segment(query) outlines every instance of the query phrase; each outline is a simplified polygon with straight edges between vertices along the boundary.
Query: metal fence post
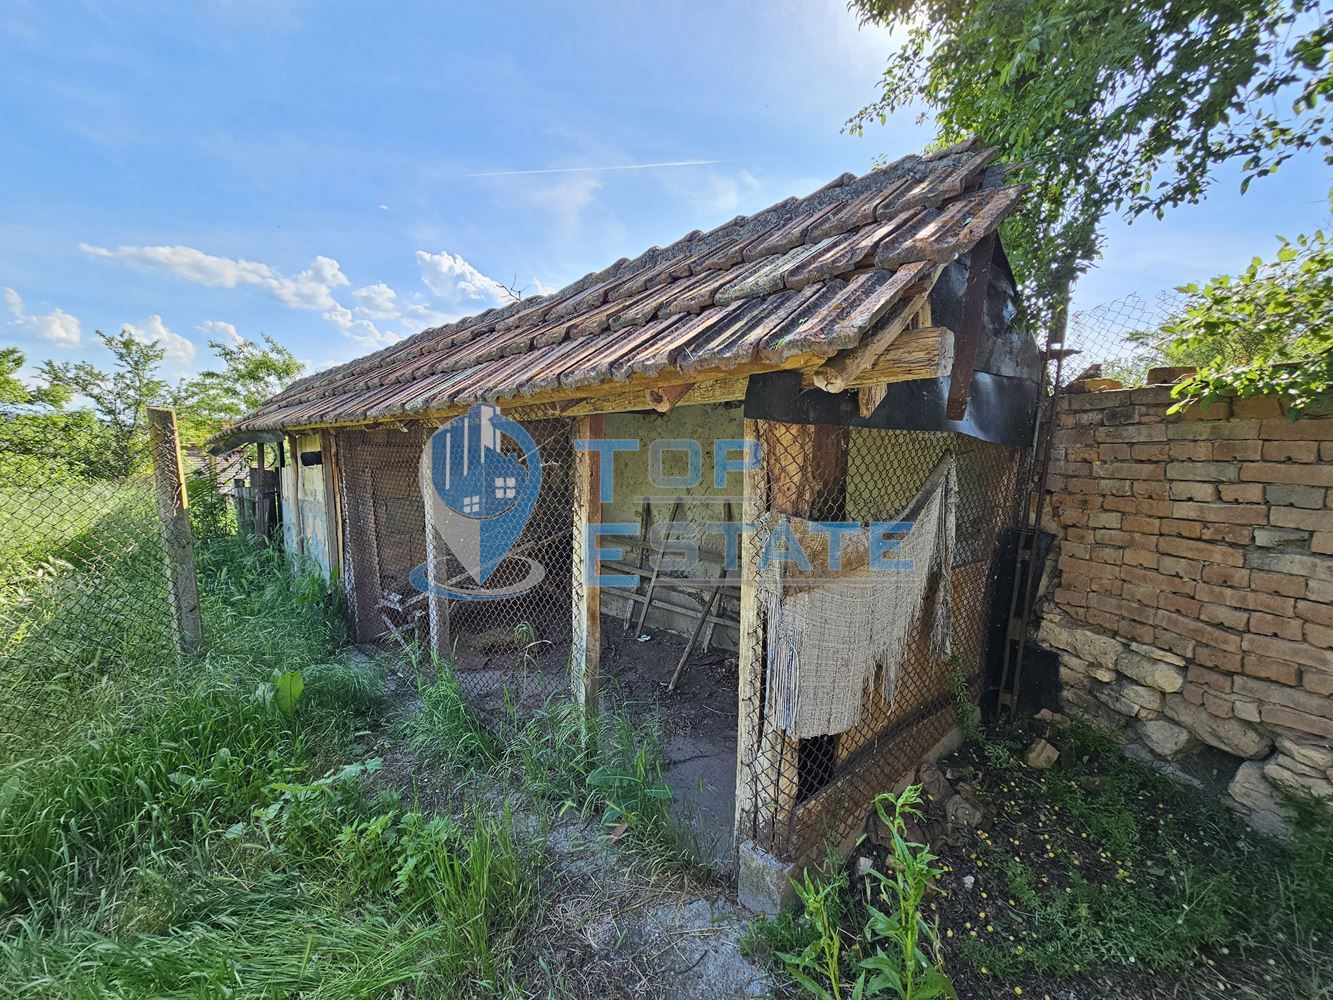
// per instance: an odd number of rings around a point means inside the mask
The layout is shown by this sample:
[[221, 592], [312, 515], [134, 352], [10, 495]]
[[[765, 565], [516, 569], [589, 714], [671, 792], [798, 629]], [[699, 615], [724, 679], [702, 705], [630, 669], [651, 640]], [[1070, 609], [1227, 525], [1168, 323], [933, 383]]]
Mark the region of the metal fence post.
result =
[[169, 408], [148, 408], [149, 444], [153, 463], [157, 502], [162, 528], [162, 537], [168, 575], [173, 631], [178, 649], [183, 653], [196, 649], [202, 640], [202, 624], [196, 576], [193, 544], [184, 475], [174, 410]]

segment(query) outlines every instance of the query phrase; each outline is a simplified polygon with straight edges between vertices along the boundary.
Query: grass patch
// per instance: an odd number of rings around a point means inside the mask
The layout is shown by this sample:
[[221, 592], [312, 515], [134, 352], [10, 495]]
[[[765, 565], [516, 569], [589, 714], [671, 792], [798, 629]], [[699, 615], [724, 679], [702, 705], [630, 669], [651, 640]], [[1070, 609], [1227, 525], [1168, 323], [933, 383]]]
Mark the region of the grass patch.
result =
[[192, 664], [159, 663], [156, 671], [104, 678], [63, 735], [37, 753], [0, 765], [0, 995], [46, 997], [373, 997], [399, 986], [424, 995], [503, 995], [534, 894], [535, 847], [515, 839], [509, 814], [436, 818], [374, 790], [363, 735], [384, 717], [384, 679], [374, 670], [333, 661], [342, 628], [326, 584], [290, 574], [279, 555], [225, 535], [200, 544], [200, 588], [205, 600], [206, 649]]
[[1041, 773], [1018, 767], [999, 772], [990, 788], [999, 815], [1025, 815], [1022, 821], [979, 843], [978, 862], [1001, 874], [1007, 894], [988, 917], [996, 932], [966, 942], [966, 955], [1002, 978], [1031, 970], [1063, 976], [1111, 966], [1180, 973], [1218, 949], [1289, 949], [1289, 943], [1333, 934], [1333, 816], [1314, 802], [1293, 802], [1297, 818], [1293, 840], [1281, 846], [1257, 837], [1217, 802], [1202, 802], [1152, 770], [1122, 756], [1117, 745], [1095, 730], [1076, 725], [1055, 731], [1051, 737], [1062, 752], [1055, 766]]
[[[1292, 800], [1294, 835], [1289, 843], [1277, 845], [1255, 834], [1219, 803], [1205, 801], [1121, 753], [1118, 745], [1094, 730], [1071, 724], [1047, 736], [1062, 752], [1053, 768], [1037, 772], [1021, 764], [1028, 737], [984, 738], [965, 747], [948, 764], [952, 774], [994, 813], [989, 830], [965, 830], [939, 852], [940, 892], [925, 897], [930, 915], [940, 921], [947, 970], [964, 996], [1058, 995], [1093, 987], [1082, 977], [1094, 975], [1098, 990], [1133, 997], [1194, 993], [1195, 978], [1229, 983], [1229, 991], [1252, 996], [1333, 996], [1333, 959], [1327, 943], [1333, 932], [1333, 815], [1313, 800]], [[840, 929], [844, 995], [849, 995], [868, 941], [865, 912], [845, 871], [833, 866], [832, 874], [802, 887], [819, 905], [790, 908], [774, 920], [758, 924], [750, 945], [779, 965], [828, 939], [827, 923]], [[827, 976], [805, 992], [822, 998], [829, 989]]]
[[456, 770], [519, 784], [528, 800], [558, 809], [571, 808], [586, 816], [598, 815], [610, 839], [662, 864], [689, 869], [700, 864], [699, 846], [690, 830], [672, 812], [673, 792], [663, 775], [660, 732], [655, 724], [635, 721], [623, 707], [587, 719], [576, 704], [554, 697], [526, 720], [512, 710], [496, 729], [484, 728], [468, 707], [455, 672], [450, 664], [439, 660], [431, 665], [430, 680], [418, 684], [419, 710], [402, 721], [402, 734], [419, 755]]

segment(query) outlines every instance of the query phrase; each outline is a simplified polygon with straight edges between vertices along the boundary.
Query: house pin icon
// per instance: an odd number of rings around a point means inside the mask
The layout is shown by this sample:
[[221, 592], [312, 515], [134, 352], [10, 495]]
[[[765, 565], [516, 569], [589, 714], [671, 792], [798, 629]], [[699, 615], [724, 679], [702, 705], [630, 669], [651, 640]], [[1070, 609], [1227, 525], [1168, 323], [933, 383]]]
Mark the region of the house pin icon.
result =
[[519, 539], [535, 507], [541, 480], [541, 461], [529, 433], [490, 404], [479, 404], [436, 430], [423, 452], [420, 469], [423, 493], [430, 500], [436, 534], [478, 584], [484, 584]]

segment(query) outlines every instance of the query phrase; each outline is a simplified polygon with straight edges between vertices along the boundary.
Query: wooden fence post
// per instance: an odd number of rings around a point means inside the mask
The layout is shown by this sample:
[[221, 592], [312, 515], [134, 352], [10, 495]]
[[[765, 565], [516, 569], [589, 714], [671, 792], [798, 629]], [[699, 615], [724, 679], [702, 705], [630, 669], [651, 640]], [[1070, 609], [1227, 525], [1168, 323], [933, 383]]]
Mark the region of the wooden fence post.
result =
[[[600, 573], [596, 555], [598, 544], [596, 538], [589, 538], [590, 526], [601, 522], [600, 469], [598, 453], [590, 449], [575, 452], [572, 581], [573, 628], [572, 643], [572, 685], [575, 699], [588, 715], [597, 715], [601, 644], [600, 621], [600, 588], [596, 582]], [[603, 417], [599, 414], [578, 418], [574, 437], [588, 442], [603, 436]]]
[[154, 470], [157, 503], [162, 527], [162, 539], [168, 575], [173, 631], [178, 649], [183, 653], [193, 651], [202, 642], [202, 624], [197, 585], [193, 545], [184, 475], [174, 410], [167, 408], [148, 408], [149, 443]]

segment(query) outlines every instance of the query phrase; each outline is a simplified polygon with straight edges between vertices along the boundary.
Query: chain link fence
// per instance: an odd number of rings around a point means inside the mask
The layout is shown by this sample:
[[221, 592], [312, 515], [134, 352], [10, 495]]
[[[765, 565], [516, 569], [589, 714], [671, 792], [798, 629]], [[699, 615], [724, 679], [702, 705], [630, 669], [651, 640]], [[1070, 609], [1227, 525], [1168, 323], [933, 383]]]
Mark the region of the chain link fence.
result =
[[[833, 577], [816, 585], [830, 588], [848, 619], [870, 616], [835, 666], [864, 672], [866, 683], [858, 690], [840, 689], [841, 698], [859, 698], [850, 714], [835, 706], [844, 723], [825, 733], [796, 740], [784, 730], [773, 656], [772, 616], [784, 613], [785, 592], [769, 599], [765, 612], [771, 621], [742, 638], [751, 644], [750, 657], [763, 668], [752, 673], [741, 704], [754, 718], [751, 743], [741, 749], [757, 786], [741, 789], [743, 814], [749, 813], [747, 833], [763, 848], [783, 858], [805, 859], [861, 830], [875, 795], [889, 788], [958, 724], [958, 699], [977, 700], [993, 625], [992, 597], [1012, 572], [1020, 465], [1026, 452], [954, 434], [799, 426], [759, 421], [767, 470], [809, 469], [812, 489], [792, 490], [786, 477], [759, 485], [772, 512], [801, 520], [899, 526], [894, 538], [905, 538], [909, 523], [928, 531], [920, 501], [947, 466], [951, 483], [942, 487], [953, 510], [953, 540], [939, 552], [933, 565]], [[916, 612], [906, 624], [901, 653], [875, 659], [875, 618], [916, 602]], [[945, 647], [936, 640], [941, 623], [951, 638]], [[754, 544], [762, 550], [768, 543], [762, 528]], [[802, 685], [818, 684], [818, 676], [802, 678]]]
[[167, 577], [152, 476], [143, 475], [120, 480], [88, 480], [51, 470], [33, 469], [23, 480], [0, 489], [0, 755], [47, 738], [59, 728], [71, 698], [88, 697], [101, 678], [150, 668], [175, 656], [170, 616], [167, 612]]
[[1172, 363], [1165, 352], [1161, 327], [1181, 311], [1187, 300], [1181, 292], [1164, 290], [1151, 300], [1131, 294], [1070, 315], [1064, 347], [1077, 353], [1066, 359], [1061, 372], [1062, 385], [1084, 377], [1109, 379], [1121, 382], [1126, 388], [1146, 385], [1149, 370]]

